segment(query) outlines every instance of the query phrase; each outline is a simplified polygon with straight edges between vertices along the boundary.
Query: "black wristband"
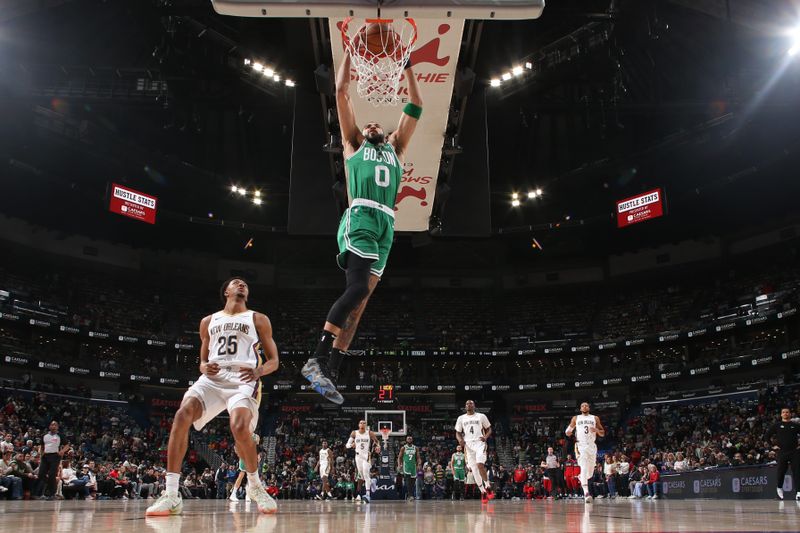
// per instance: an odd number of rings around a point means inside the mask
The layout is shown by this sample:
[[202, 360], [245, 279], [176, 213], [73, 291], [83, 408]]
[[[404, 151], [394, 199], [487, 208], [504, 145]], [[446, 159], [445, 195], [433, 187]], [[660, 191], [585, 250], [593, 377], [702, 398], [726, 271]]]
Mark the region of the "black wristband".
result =
[[405, 70], [411, 67], [412, 66], [412, 62], [410, 54], [405, 64], [404, 69]]

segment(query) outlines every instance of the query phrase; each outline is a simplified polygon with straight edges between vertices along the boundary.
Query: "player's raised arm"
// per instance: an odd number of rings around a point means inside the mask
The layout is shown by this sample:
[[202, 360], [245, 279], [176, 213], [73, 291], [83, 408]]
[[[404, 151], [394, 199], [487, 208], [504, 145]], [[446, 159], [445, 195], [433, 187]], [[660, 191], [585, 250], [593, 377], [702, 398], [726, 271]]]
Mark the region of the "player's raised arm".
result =
[[199, 328], [199, 334], [201, 339], [200, 356], [200, 362], [199, 369], [202, 374], [211, 375], [217, 375], [220, 369], [218, 363], [208, 363], [209, 349], [209, 344], [210, 338], [208, 330], [208, 326], [212, 317], [209, 315], [202, 319]]
[[402, 159], [415, 130], [419, 119], [422, 113], [422, 108], [423, 104], [419, 89], [418, 83], [411, 67], [407, 67], [404, 74], [408, 85], [409, 101], [404, 108], [396, 131], [389, 136], [388, 140], [393, 146], [398, 157]]
[[575, 429], [576, 425], [576, 416], [573, 416], [570, 423], [567, 428], [566, 427], [565, 433], [568, 437], [572, 435]]
[[354, 153], [363, 142], [363, 136], [356, 123], [355, 115], [349, 93], [350, 79], [350, 66], [351, 62], [349, 52], [346, 51], [336, 77], [336, 91], [337, 111], [340, 127], [345, 159]]
[[604, 427], [600, 421], [599, 417], [595, 415], [596, 429], [596, 434], [601, 437], [604, 437], [606, 432]]

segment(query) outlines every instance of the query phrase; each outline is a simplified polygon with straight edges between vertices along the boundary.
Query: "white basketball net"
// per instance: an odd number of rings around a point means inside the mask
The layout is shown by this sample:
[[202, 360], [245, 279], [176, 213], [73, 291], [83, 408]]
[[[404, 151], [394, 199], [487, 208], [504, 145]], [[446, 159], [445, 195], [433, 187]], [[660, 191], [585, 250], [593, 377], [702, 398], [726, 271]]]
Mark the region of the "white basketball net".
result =
[[[350, 54], [351, 62], [357, 73], [357, 92], [360, 97], [366, 99], [374, 106], [396, 105], [400, 99], [398, 92], [399, 82], [412, 51], [417, 37], [417, 28], [413, 19], [406, 19], [397, 28], [390, 19], [367, 19], [364, 24], [354, 30], [350, 28], [351, 18], [346, 18], [341, 27], [342, 37], [346, 52]], [[366, 40], [366, 27], [373, 23], [381, 25], [380, 39], [382, 50], [369, 49]], [[382, 31], [386, 27], [389, 31]]]

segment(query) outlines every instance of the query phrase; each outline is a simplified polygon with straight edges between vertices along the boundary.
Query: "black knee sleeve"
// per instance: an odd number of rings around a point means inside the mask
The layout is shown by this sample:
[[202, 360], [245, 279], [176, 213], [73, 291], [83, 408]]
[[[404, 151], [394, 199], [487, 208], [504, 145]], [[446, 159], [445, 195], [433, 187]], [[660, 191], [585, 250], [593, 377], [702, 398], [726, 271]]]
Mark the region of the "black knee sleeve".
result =
[[348, 256], [346, 272], [346, 288], [344, 292], [332, 306], [327, 317], [327, 321], [340, 328], [344, 327], [348, 315], [366, 298], [369, 293], [369, 283], [370, 267], [373, 261], [356, 256], [352, 253]]

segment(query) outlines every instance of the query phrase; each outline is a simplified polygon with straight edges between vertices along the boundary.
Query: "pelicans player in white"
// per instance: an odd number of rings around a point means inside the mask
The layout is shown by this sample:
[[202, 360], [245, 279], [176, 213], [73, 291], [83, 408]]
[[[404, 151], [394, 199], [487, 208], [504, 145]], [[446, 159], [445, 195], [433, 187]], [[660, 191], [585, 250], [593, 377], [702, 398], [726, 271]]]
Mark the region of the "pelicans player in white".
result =
[[590, 406], [588, 402], [583, 402], [580, 407], [581, 414], [573, 417], [565, 432], [568, 437], [575, 433], [577, 462], [580, 467], [580, 479], [586, 503], [592, 503], [592, 497], [589, 492], [588, 481], [594, 472], [597, 458], [597, 448], [595, 441], [597, 436], [604, 437], [605, 429], [601, 423], [599, 417], [590, 414]]
[[487, 446], [486, 442], [492, 433], [491, 425], [488, 419], [484, 414], [475, 412], [475, 404], [472, 400], [468, 400], [465, 405], [466, 413], [458, 417], [455, 427], [457, 440], [463, 447], [466, 453], [467, 465], [471, 470], [477, 486], [481, 492], [483, 503], [495, 498], [491, 488], [485, 466], [487, 455]]
[[332, 451], [328, 446], [328, 442], [323, 439], [321, 446], [322, 446], [319, 452], [319, 459], [315, 467], [315, 468], [319, 473], [322, 483], [322, 498], [333, 498], [330, 489], [330, 478], [331, 466], [333, 463], [333, 455]]
[[[351, 432], [350, 437], [345, 447], [349, 449], [355, 447], [356, 453], [355, 461], [357, 471], [360, 477], [359, 484], [364, 483], [365, 491], [364, 497], [359, 500], [370, 504], [370, 495], [371, 479], [370, 472], [372, 465], [371, 457], [373, 449], [376, 453], [380, 453], [380, 446], [375, 433], [368, 429], [365, 420], [359, 420], [359, 429]], [[355, 492], [360, 495], [360, 485]], [[374, 448], [371, 445], [374, 444]]]
[[279, 362], [277, 347], [273, 339], [271, 323], [265, 315], [246, 308], [250, 288], [242, 278], [233, 278], [221, 286], [220, 296], [225, 308], [202, 319], [200, 326], [201, 347], [199, 368], [202, 375], [186, 392], [181, 405], [174, 417], [169, 439], [165, 493], [146, 510], [146, 516], [165, 516], [181, 514], [182, 502], [178, 487], [182, 464], [188, 444], [188, 435], [191, 424], [199, 431], [226, 408], [230, 416], [230, 426], [239, 457], [243, 460], [248, 478], [247, 493], [262, 513], [274, 513], [277, 509], [276, 503], [266, 492], [257, 473], [258, 461], [256, 446], [252, 437], [258, 421], [258, 410], [261, 397], [261, 377], [277, 370]]

